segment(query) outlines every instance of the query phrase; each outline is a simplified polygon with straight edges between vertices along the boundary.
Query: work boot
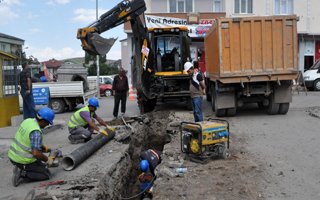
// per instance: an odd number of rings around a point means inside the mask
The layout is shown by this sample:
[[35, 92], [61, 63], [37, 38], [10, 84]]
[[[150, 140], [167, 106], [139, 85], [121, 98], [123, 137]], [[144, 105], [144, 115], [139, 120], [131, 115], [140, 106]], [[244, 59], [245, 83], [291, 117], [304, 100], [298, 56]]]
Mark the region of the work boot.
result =
[[21, 170], [16, 166], [14, 166], [13, 170], [12, 183], [14, 187], [16, 187], [23, 181], [23, 177], [21, 175]]
[[71, 135], [69, 135], [68, 138], [71, 144], [75, 144], [84, 143], [85, 141], [85, 139], [81, 138], [82, 139], [78, 138], [75, 138]]

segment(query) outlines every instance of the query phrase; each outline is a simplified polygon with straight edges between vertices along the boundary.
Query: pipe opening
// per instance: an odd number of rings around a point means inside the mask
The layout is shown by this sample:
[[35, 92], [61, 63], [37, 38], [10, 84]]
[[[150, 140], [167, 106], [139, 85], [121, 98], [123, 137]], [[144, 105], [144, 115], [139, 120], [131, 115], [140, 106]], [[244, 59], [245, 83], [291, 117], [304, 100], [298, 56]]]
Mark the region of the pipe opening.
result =
[[64, 157], [61, 163], [63, 168], [65, 169], [63, 170], [70, 171], [75, 167], [75, 165], [74, 160], [70, 157], [66, 156], [67, 157]]

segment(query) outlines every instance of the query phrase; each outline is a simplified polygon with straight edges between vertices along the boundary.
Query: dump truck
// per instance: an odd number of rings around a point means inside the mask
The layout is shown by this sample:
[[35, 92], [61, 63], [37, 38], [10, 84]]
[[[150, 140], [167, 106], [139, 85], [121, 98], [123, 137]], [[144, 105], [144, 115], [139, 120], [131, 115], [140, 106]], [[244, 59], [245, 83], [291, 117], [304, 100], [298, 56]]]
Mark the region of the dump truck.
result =
[[213, 25], [205, 37], [206, 67], [206, 86], [207, 100], [211, 101], [212, 109], [218, 117], [229, 116], [234, 116], [238, 108], [247, 103], [257, 103], [260, 109], [265, 109], [269, 115], [284, 114], [288, 112], [290, 103], [292, 100], [292, 80], [296, 79], [298, 75], [298, 51], [297, 24], [298, 18], [294, 15], [287, 16], [260, 16], [236, 18], [219, 18]]

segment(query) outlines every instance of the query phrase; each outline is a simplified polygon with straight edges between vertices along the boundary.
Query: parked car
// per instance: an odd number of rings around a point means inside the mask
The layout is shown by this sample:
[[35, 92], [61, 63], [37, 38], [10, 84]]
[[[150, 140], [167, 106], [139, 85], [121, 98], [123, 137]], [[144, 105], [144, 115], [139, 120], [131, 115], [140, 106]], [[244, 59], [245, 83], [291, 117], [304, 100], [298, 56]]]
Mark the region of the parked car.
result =
[[[112, 76], [99, 76], [100, 84], [100, 96], [107, 96], [105, 97], [111, 96], [113, 95], [112, 88], [113, 79]], [[96, 87], [96, 83], [97, 77], [95, 76], [88, 76], [87, 79], [89, 84], [89, 88], [91, 89], [95, 89]]]
[[100, 84], [100, 96], [107, 96], [105, 97], [111, 96], [113, 95], [112, 86], [112, 84]]
[[320, 58], [309, 70], [305, 71], [303, 75], [305, 83], [305, 85], [308, 89], [312, 89], [316, 91], [320, 91]]

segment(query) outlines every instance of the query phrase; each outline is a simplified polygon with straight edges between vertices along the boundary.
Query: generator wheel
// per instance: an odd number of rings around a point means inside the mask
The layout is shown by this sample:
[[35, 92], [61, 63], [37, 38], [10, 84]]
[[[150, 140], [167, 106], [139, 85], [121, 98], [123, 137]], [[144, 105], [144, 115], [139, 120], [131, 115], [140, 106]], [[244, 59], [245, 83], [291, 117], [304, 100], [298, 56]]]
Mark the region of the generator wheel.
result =
[[223, 159], [224, 159], [228, 158], [229, 154], [229, 152], [226, 146], [226, 144], [224, 144], [220, 146], [219, 149], [219, 157]]

